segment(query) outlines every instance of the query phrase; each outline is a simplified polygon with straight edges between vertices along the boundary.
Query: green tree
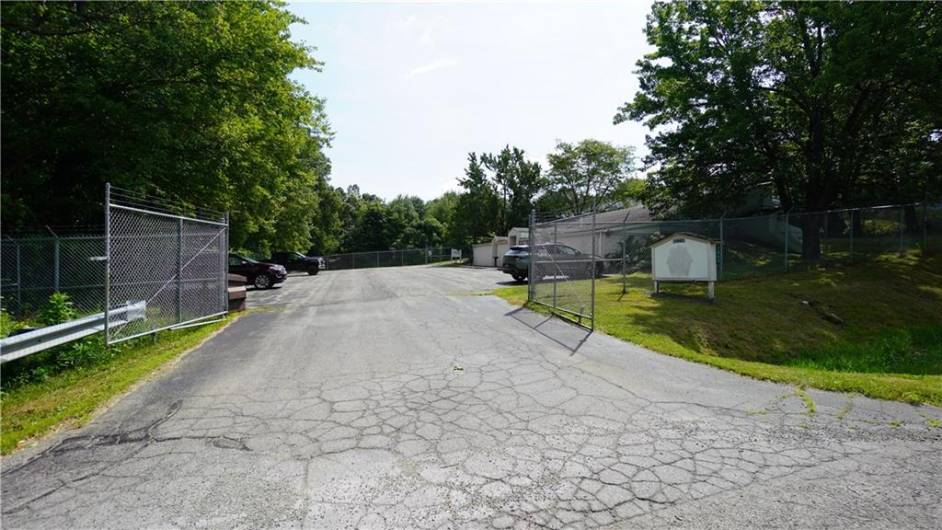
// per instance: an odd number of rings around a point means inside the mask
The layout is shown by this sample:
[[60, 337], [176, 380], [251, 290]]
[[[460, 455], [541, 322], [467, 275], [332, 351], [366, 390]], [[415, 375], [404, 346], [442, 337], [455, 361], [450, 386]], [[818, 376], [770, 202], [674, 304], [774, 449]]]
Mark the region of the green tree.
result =
[[635, 170], [634, 151], [632, 147], [620, 147], [594, 139], [587, 139], [575, 144], [558, 141], [554, 152], [547, 155], [550, 166], [548, 178], [548, 188], [558, 198], [564, 198], [567, 213], [576, 215], [591, 211], [594, 203], [599, 209], [615, 202], [614, 193], [622, 182]]
[[527, 161], [523, 150], [516, 147], [505, 146], [498, 154], [483, 154], [480, 158], [483, 165], [490, 173], [490, 179], [499, 201], [498, 216], [496, 224], [496, 231], [501, 234], [505, 234], [514, 226], [527, 226], [530, 212], [533, 206], [533, 199], [545, 185], [541, 175], [540, 163]]
[[231, 245], [264, 251], [271, 247], [302, 248], [309, 244], [318, 187], [323, 186], [330, 166], [322, 152], [331, 135], [321, 101], [287, 78], [296, 68], [320, 68], [307, 47], [289, 41], [289, 25], [300, 21], [275, 2], [7, 2], [0, 5], [2, 41], [2, 204], [4, 228], [46, 224], [100, 224], [104, 182], [157, 195], [166, 199], [231, 211]]
[[392, 242], [393, 248], [399, 249], [412, 248], [423, 245], [421, 231], [417, 229], [421, 216], [420, 212], [424, 210], [424, 203], [419, 197], [399, 195], [386, 205], [387, 215], [387, 223], [386, 230], [388, 240]]
[[464, 245], [460, 237], [456, 237], [454, 228], [455, 218], [455, 213], [459, 199], [459, 194], [453, 191], [449, 191], [436, 198], [431, 200], [426, 203], [426, 220], [435, 220], [440, 227], [440, 232], [443, 244], [455, 247], [460, 247]]
[[340, 191], [330, 186], [326, 179], [321, 179], [317, 187], [318, 204], [312, 217], [311, 242], [307, 252], [313, 255], [324, 255], [337, 252], [340, 247], [342, 233], [341, 214], [343, 206], [343, 199]]
[[[942, 66], [942, 9], [935, 3], [780, 2], [689, 2], [654, 4], [645, 30], [656, 51], [638, 62], [641, 91], [615, 115], [616, 123], [629, 119], [643, 121], [655, 132], [648, 140], [649, 189], [646, 198], [654, 210], [696, 215], [718, 214], [735, 206], [754, 187], [771, 180], [784, 209], [822, 210], [833, 206], [863, 204], [881, 196], [884, 201], [915, 198], [919, 187], [927, 194], [932, 183], [926, 176], [938, 171], [939, 131], [942, 126], [940, 85], [936, 76]], [[803, 256], [813, 259], [819, 257], [819, 216], [803, 217]], [[913, 184], [910, 164], [900, 164], [904, 159], [917, 161], [921, 183]]]
[[458, 198], [453, 218], [452, 230], [454, 239], [463, 246], [482, 240], [494, 235], [499, 228], [498, 224], [498, 217], [500, 209], [500, 201], [494, 188], [494, 184], [488, 179], [480, 160], [475, 153], [470, 153], [464, 178], [459, 179], [459, 184], [465, 191]]

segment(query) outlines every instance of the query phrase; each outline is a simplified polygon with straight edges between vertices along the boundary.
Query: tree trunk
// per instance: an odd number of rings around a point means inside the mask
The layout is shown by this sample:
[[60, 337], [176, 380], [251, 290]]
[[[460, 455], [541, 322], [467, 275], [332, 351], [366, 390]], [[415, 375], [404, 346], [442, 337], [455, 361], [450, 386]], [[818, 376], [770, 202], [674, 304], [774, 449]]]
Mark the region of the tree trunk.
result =
[[807, 213], [802, 215], [801, 225], [802, 233], [802, 258], [809, 261], [815, 261], [819, 260], [821, 256], [820, 237], [820, 229], [822, 225], [822, 215]]
[[904, 215], [905, 233], [912, 235], [921, 234], [921, 226], [915, 205], [911, 205], [904, 206]]
[[833, 238], [839, 238], [844, 236], [847, 230], [847, 225], [841, 212], [832, 212], [828, 214], [827, 231], [827, 236]]

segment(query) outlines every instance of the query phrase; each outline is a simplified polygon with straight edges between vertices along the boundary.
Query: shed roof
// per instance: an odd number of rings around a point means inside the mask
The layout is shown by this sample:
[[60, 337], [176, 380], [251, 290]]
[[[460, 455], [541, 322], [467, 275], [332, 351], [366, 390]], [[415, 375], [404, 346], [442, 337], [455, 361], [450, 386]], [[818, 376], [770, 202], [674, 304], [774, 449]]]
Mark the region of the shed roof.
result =
[[686, 232], [677, 232], [664, 237], [656, 242], [652, 243], [652, 247], [658, 246], [664, 243], [679, 237], [686, 239], [690, 239], [702, 242], [715, 244], [717, 242], [712, 239], [695, 234]]

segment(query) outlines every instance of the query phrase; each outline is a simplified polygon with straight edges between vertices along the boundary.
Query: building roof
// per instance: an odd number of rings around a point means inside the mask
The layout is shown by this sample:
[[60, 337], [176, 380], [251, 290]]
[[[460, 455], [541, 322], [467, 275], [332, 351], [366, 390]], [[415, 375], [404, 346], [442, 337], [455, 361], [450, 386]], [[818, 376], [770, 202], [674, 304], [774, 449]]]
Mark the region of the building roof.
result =
[[707, 243], [715, 244], [717, 241], [696, 234], [685, 232], [677, 232], [670, 235], [666, 236], [651, 244], [652, 247], [658, 246], [670, 240], [673, 240], [681, 237], [685, 239], [689, 239]]

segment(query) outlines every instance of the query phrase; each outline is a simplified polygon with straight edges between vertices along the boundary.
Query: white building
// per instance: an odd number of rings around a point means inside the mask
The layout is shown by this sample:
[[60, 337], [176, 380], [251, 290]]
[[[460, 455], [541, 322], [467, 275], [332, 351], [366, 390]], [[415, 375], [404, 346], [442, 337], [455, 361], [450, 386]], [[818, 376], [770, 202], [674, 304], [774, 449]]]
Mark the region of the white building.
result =
[[501, 267], [503, 255], [513, 246], [529, 244], [529, 232], [527, 227], [514, 227], [509, 231], [507, 236], [495, 236], [491, 242], [473, 245], [472, 265], [486, 267]]

